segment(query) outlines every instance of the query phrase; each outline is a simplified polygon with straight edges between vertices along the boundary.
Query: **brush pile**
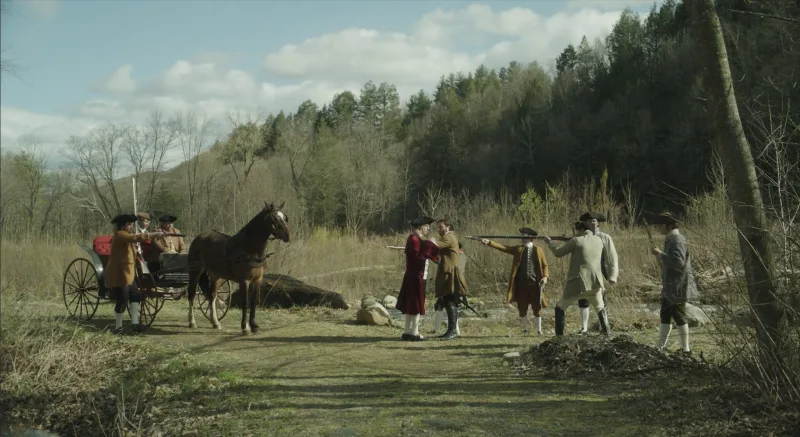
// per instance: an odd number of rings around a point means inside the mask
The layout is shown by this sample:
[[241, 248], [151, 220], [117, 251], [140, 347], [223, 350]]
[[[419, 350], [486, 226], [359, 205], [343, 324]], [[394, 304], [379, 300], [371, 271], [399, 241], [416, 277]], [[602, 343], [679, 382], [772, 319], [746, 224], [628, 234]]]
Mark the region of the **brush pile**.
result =
[[579, 336], [557, 337], [546, 341], [521, 354], [519, 358], [518, 369], [526, 374], [544, 375], [550, 377], [569, 377], [577, 375], [596, 374], [605, 376], [642, 374], [646, 373], [695, 370], [707, 370], [711, 367], [705, 360], [690, 356], [686, 356], [678, 351], [674, 353], [663, 353], [652, 347], [638, 343], [629, 336], [623, 335], [609, 338], [600, 336]]

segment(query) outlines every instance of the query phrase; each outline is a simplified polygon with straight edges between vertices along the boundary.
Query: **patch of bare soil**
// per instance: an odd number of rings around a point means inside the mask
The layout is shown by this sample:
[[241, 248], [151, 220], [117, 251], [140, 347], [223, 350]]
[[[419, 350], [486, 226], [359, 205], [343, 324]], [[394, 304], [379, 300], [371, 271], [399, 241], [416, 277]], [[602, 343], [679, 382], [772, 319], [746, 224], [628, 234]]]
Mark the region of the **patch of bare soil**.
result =
[[576, 335], [553, 338], [533, 347], [520, 355], [518, 368], [522, 373], [553, 377], [567, 378], [587, 374], [615, 375], [622, 376], [658, 372], [680, 371], [684, 372], [688, 370], [707, 371], [713, 367], [701, 357], [687, 356], [679, 352], [671, 353], [663, 353], [652, 347], [636, 342], [631, 336], [621, 335], [615, 337], [593, 336], [580, 336]]

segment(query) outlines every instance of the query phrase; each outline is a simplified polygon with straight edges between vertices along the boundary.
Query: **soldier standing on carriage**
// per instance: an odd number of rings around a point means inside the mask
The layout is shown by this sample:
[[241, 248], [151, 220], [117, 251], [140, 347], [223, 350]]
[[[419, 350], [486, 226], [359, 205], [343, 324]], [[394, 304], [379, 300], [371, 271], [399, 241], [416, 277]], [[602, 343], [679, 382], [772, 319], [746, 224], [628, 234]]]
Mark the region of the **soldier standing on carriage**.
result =
[[406, 268], [396, 306], [405, 316], [405, 328], [401, 338], [405, 341], [422, 341], [423, 337], [419, 333], [419, 319], [425, 312], [425, 294], [426, 288], [425, 275], [428, 259], [439, 261], [439, 249], [432, 239], [427, 241], [421, 239], [429, 233], [430, 225], [434, 220], [428, 217], [421, 217], [409, 222], [413, 232], [409, 235], [405, 248]]
[[104, 273], [105, 286], [111, 289], [116, 297], [115, 316], [116, 316], [114, 333], [119, 334], [123, 333], [122, 324], [124, 311], [130, 306], [132, 329], [140, 333], [143, 329], [139, 323], [139, 308], [141, 300], [141, 295], [135, 283], [135, 272], [137, 256], [136, 244], [152, 238], [158, 238], [163, 234], [159, 231], [155, 232], [134, 233], [134, 226], [137, 220], [137, 215], [123, 214], [114, 218], [111, 223], [115, 225], [115, 231], [111, 241], [110, 255]]
[[663, 214], [652, 218], [649, 224], [658, 225], [665, 237], [663, 250], [653, 246], [651, 250], [662, 262], [662, 284], [660, 317], [661, 321], [657, 347], [662, 351], [666, 349], [667, 343], [672, 327], [671, 322], [674, 321], [679, 334], [682, 353], [691, 354], [689, 343], [689, 327], [685, 317], [685, 309], [687, 301], [695, 296], [697, 292], [696, 284], [693, 273], [686, 238], [679, 232], [677, 219]]
[[438, 245], [440, 252], [440, 259], [436, 274], [435, 285], [436, 307], [444, 307], [448, 318], [448, 329], [440, 338], [448, 340], [458, 336], [456, 329], [458, 318], [458, 307], [462, 298], [467, 296], [467, 285], [463, 273], [459, 267], [458, 240], [452, 228], [452, 223], [445, 219], [440, 219], [436, 223], [441, 239], [433, 243]]
[[[602, 239], [604, 248], [601, 264], [602, 273], [604, 278], [611, 284], [616, 284], [619, 272], [618, 257], [613, 240], [610, 235], [600, 231], [599, 223], [606, 221], [605, 217], [600, 213], [587, 212], [579, 218], [585, 229], [591, 230], [596, 235]], [[579, 334], [585, 334], [588, 332], [589, 310], [589, 303], [587, 299], [582, 299], [577, 302], [580, 310], [582, 328]], [[603, 301], [607, 317], [608, 306], [606, 293], [604, 289], [603, 296]]]
[[603, 276], [601, 270], [601, 262], [603, 250], [603, 240], [588, 229], [582, 234], [571, 239], [557, 248], [557, 243], [548, 237], [544, 237], [554, 255], [559, 258], [571, 253], [570, 265], [563, 292], [555, 308], [555, 330], [557, 336], [563, 336], [566, 318], [564, 310], [581, 298], [587, 299], [590, 305], [594, 307], [600, 320], [601, 332], [606, 335], [610, 333], [610, 329], [606, 315], [602, 295], [604, 288]]
[[528, 228], [521, 228], [520, 233], [532, 238], [523, 240], [523, 245], [506, 246], [487, 239], [481, 239], [481, 243], [505, 253], [513, 255], [512, 267], [507, 296], [508, 303], [517, 303], [521, 326], [524, 334], [528, 334], [528, 320], [527, 316], [528, 306], [532, 307], [538, 334], [542, 335], [541, 318], [541, 309], [548, 307], [542, 291], [549, 277], [549, 269], [544, 252], [541, 248], [534, 246], [534, 237], [538, 235], [535, 230]]

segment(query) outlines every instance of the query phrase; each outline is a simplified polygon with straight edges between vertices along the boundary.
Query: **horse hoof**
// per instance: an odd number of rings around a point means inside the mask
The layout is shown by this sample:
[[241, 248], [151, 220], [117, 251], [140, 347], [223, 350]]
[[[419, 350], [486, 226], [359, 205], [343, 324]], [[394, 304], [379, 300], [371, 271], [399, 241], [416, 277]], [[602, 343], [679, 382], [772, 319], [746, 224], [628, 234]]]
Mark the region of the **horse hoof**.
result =
[[213, 328], [218, 330], [222, 330], [223, 329], [221, 325], [222, 324], [217, 324], [213, 325]]
[[257, 334], [260, 330], [260, 328], [256, 327], [255, 327], [251, 328], [252, 335], [253, 334]]
[[242, 329], [242, 335], [246, 336], [247, 335], [249, 334], [249, 331], [246, 329]]
[[189, 328], [197, 328], [197, 326], [196, 322], [190, 322], [189, 324]]

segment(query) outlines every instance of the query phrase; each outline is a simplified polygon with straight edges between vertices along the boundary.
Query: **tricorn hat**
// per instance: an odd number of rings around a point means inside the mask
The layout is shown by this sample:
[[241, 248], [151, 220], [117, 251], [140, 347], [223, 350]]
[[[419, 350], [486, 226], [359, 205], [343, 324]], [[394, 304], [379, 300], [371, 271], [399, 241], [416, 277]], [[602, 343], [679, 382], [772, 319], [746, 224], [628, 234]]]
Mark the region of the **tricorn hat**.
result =
[[128, 223], [135, 223], [137, 220], [137, 216], [133, 214], [120, 214], [113, 218], [111, 222], [113, 224], [120, 225], [120, 226], [124, 225]]
[[674, 225], [678, 223], [677, 219], [670, 213], [666, 212], [658, 214], [647, 214], [646, 223], [652, 225]]
[[151, 217], [149, 213], [145, 212], [138, 212], [137, 214], [136, 212], [136, 217], [140, 218], [141, 219], [151, 220]]
[[173, 215], [165, 214], [158, 218], [158, 221], [164, 223], [168, 222], [173, 224], [176, 220], [177, 222], [177, 217]]
[[606, 218], [603, 214], [595, 212], [587, 212], [582, 215], [579, 218], [580, 221], [588, 221], [594, 219], [598, 221], [599, 222], [605, 222]]
[[521, 234], [530, 236], [534, 237], [538, 235], [538, 233], [534, 230], [530, 228], [526, 227], [523, 227], [519, 229], [519, 231]]
[[579, 231], [583, 231], [588, 230], [584, 222], [582, 221], [576, 221], [574, 225], [575, 230]]
[[410, 222], [410, 225], [414, 227], [419, 227], [425, 225], [429, 225], [435, 221], [436, 220], [430, 217], [424, 216], [423, 217], [419, 217], [415, 219]]

